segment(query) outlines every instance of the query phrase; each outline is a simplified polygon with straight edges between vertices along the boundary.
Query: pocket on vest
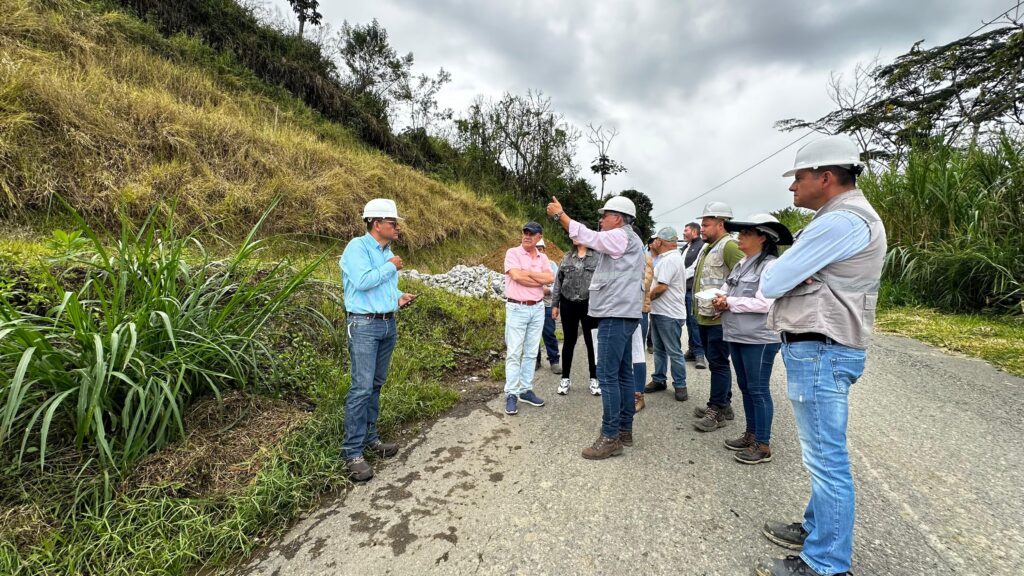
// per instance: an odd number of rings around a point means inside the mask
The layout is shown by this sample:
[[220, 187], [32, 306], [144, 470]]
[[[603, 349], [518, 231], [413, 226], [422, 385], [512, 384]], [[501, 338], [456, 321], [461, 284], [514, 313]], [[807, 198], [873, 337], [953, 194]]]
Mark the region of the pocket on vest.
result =
[[824, 284], [818, 280], [810, 284], [802, 283], [785, 295], [785, 309], [784, 324], [792, 328], [802, 327], [813, 328], [818, 326], [820, 297], [817, 293], [821, 290]]

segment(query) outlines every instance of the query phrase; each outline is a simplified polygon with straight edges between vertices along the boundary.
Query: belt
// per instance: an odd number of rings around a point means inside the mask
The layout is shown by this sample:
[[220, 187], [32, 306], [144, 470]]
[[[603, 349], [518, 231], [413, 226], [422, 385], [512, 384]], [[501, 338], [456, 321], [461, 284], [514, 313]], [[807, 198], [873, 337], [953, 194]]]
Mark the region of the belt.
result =
[[522, 301], [510, 298], [506, 298], [506, 301], [510, 303], [532, 306], [542, 302], [542, 300], [528, 300]]
[[834, 342], [834, 340], [823, 334], [810, 332], [806, 333], [801, 333], [781, 332], [781, 338], [784, 343], [805, 342], [809, 341], [830, 344]]
[[394, 318], [395, 314], [394, 312], [389, 312], [385, 313], [348, 313], [348, 316], [376, 319], [389, 319]]

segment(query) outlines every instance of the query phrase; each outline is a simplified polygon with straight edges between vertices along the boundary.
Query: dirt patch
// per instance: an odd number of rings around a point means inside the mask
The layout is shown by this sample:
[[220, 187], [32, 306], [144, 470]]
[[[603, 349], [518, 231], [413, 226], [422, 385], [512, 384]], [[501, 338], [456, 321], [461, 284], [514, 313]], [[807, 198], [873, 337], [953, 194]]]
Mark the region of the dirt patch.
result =
[[186, 438], [144, 459], [120, 487], [125, 491], [147, 486], [163, 486], [174, 496], [201, 496], [213, 493], [233, 493], [246, 486], [254, 479], [262, 464], [261, 454], [278, 444], [284, 436], [307, 420], [311, 414], [285, 401], [254, 396], [234, 391], [224, 395], [220, 402], [213, 398], [200, 401], [185, 414]]

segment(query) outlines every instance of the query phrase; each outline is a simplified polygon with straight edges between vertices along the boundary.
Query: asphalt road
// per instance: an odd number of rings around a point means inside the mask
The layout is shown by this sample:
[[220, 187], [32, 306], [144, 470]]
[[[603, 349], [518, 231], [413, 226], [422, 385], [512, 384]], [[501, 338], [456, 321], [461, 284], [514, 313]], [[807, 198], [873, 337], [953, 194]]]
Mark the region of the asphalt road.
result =
[[[378, 470], [377, 476], [298, 523], [281, 541], [273, 543], [237, 572], [249, 575], [449, 574], [612, 575], [746, 575], [759, 557], [786, 555], [758, 533], [765, 518], [799, 520], [809, 493], [809, 478], [802, 465], [780, 357], [771, 383], [776, 404], [772, 462], [751, 467], [735, 462], [721, 442], [742, 432], [742, 410], [736, 390], [737, 421], [713, 433], [701, 433], [692, 428], [692, 407], [707, 400], [708, 372], [687, 367], [691, 400], [680, 404], [668, 393], [648, 394], [648, 408], [636, 417], [635, 447], [607, 461], [585, 461], [579, 454], [599, 433], [600, 399], [587, 394], [582, 378], [566, 398], [554, 394], [557, 378], [544, 368], [534, 389], [549, 402], [542, 408], [521, 405], [519, 416], [505, 416], [498, 397], [475, 411], [442, 419], [404, 447], [399, 459]], [[902, 337], [878, 336], [869, 353], [867, 372], [851, 390], [850, 451], [857, 491], [854, 574], [861, 575], [1024, 575], [1024, 417], [1024, 380], [996, 371], [982, 361], [947, 355], [935, 348]]]

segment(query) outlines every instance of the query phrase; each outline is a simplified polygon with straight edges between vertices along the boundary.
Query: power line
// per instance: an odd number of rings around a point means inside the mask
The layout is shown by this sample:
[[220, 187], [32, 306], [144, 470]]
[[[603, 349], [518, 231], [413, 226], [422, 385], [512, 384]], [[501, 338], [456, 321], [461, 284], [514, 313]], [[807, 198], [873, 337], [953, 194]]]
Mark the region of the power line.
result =
[[1013, 6], [991, 20], [987, 22], [983, 21], [982, 25], [967, 35], [968, 37], [973, 35], [985, 28], [994, 24], [1001, 18], [1005, 17], [1011, 12], [1020, 8], [1023, 3], [1024, 5], [1024, 0], [1019, 0]]
[[806, 133], [777, 150], [740, 172], [717, 185], [698, 195], [689, 199], [681, 204], [657, 215], [653, 218], [656, 222], [666, 215], [701, 198], [722, 187], [743, 175], [799, 142], [810, 135], [815, 133], [814, 129], [806, 132]]

